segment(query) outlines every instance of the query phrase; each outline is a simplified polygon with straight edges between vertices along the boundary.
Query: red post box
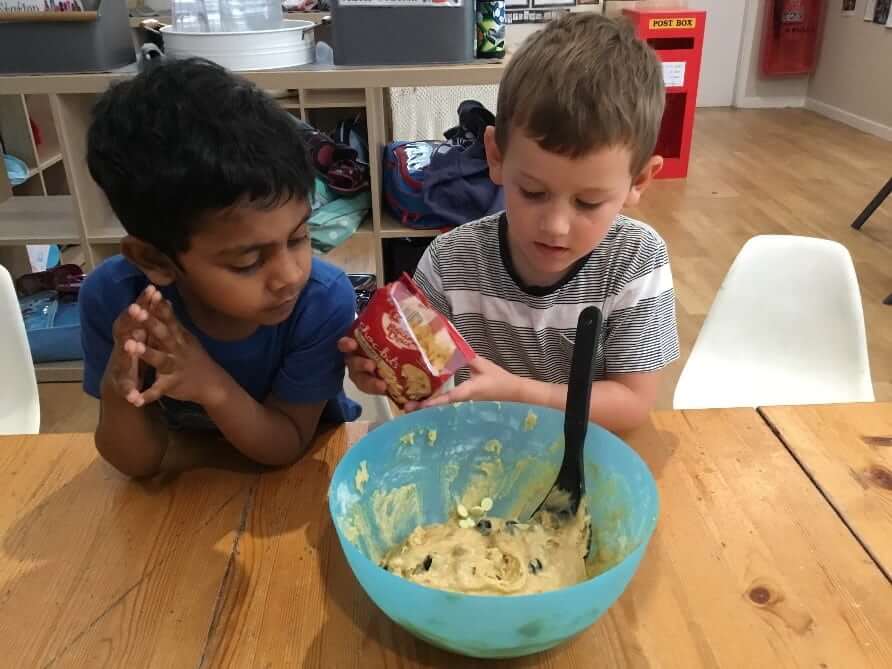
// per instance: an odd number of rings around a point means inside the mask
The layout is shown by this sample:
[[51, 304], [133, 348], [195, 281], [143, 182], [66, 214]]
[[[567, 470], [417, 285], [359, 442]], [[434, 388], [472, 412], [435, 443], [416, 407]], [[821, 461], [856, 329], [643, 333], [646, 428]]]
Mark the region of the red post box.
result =
[[655, 152], [664, 158], [664, 166], [658, 178], [682, 178], [687, 176], [702, 55], [706, 12], [682, 9], [648, 10], [626, 9], [623, 13], [634, 24], [637, 36], [647, 42], [656, 52], [662, 64], [666, 94], [666, 104]]
[[765, 76], [779, 76], [808, 74], [814, 70], [820, 45], [825, 4], [824, 0], [767, 0], [764, 15], [760, 62], [761, 73]]

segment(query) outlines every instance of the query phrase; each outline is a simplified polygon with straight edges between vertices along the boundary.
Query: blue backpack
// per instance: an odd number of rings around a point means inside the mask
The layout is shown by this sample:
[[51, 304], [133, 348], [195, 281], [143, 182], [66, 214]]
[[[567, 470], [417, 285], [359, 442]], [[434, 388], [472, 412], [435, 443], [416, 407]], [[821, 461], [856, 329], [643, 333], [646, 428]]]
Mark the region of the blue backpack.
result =
[[419, 229], [445, 227], [442, 221], [425, 222], [425, 218], [431, 216], [431, 208], [425, 203], [423, 188], [431, 158], [437, 150], [444, 142], [423, 140], [421, 141], [401, 141], [388, 144], [384, 152], [383, 188], [385, 204], [403, 225]]

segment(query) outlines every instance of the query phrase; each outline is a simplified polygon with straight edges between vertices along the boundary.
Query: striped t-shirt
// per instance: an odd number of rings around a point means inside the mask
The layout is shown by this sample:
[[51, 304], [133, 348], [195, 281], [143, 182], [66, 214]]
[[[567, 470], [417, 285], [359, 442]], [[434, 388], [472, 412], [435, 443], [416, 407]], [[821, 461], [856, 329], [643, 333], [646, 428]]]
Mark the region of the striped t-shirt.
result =
[[[476, 352], [515, 375], [553, 383], [567, 383], [578, 315], [586, 306], [595, 305], [602, 310], [603, 322], [595, 366], [595, 380], [602, 380], [608, 374], [656, 371], [677, 359], [679, 351], [672, 278], [665, 242], [649, 225], [618, 215], [603, 241], [562, 280], [552, 287], [526, 287], [513, 269], [506, 238], [507, 221], [503, 213], [469, 223], [435, 239], [421, 259], [414, 277], [436, 309], [449, 318]], [[468, 370], [460, 370], [456, 382], [467, 380]]]

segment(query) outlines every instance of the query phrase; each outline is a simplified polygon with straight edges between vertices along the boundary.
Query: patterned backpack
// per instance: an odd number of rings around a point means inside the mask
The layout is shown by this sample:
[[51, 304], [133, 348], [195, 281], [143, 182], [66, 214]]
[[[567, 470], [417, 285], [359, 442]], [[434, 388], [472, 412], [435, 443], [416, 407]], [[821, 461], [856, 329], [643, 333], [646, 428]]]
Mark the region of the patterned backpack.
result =
[[433, 225], [424, 221], [425, 217], [431, 215], [431, 208], [424, 202], [423, 187], [431, 157], [444, 142], [424, 140], [422, 141], [400, 141], [391, 143], [385, 148], [384, 161], [383, 187], [385, 204], [403, 225], [414, 228], [434, 228], [443, 227], [443, 223], [435, 221]]

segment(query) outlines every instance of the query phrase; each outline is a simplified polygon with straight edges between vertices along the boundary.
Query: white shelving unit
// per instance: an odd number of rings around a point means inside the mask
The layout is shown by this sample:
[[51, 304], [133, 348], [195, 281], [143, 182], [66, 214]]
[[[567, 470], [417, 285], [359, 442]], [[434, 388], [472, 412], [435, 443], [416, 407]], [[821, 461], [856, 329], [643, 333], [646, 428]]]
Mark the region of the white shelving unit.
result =
[[[80, 244], [87, 271], [117, 251], [124, 232], [97, 185], [91, 179], [86, 164], [86, 134], [95, 98], [114, 81], [133, 74], [120, 72], [70, 75], [0, 76], [0, 127], [9, 151], [24, 160], [33, 174], [23, 186], [12, 188], [4, 170], [0, 170], [0, 256], [4, 248], [19, 248], [32, 243]], [[454, 86], [497, 83], [504, 65], [498, 62], [483, 62], [465, 65], [350, 68], [309, 68], [287, 71], [244, 73], [246, 77], [268, 90], [287, 90], [289, 94], [278, 101], [285, 109], [322, 129], [333, 119], [352, 117], [361, 112], [366, 117], [370, 152], [372, 213], [356, 234], [371, 237], [375, 258], [374, 267], [380, 282], [383, 277], [382, 243], [384, 239], [437, 236], [437, 231], [418, 231], [403, 227], [383, 210], [381, 198], [381, 154], [391, 135], [386, 91], [392, 87]], [[37, 366], [39, 381], [77, 381], [81, 375], [80, 363], [60, 363]], [[40, 129], [41, 143], [37, 144], [28, 120], [29, 116]]]

